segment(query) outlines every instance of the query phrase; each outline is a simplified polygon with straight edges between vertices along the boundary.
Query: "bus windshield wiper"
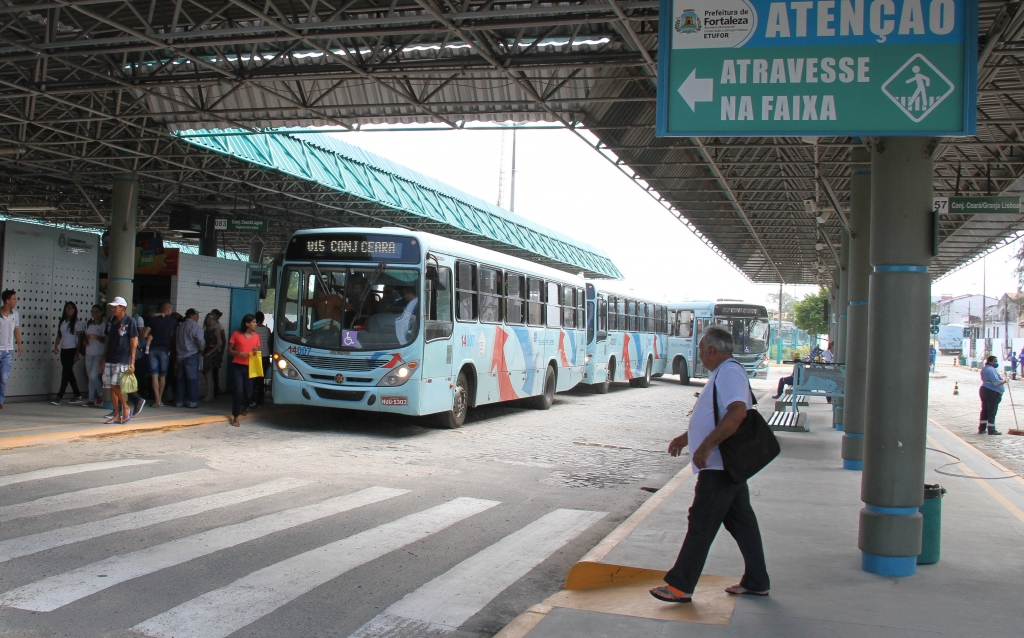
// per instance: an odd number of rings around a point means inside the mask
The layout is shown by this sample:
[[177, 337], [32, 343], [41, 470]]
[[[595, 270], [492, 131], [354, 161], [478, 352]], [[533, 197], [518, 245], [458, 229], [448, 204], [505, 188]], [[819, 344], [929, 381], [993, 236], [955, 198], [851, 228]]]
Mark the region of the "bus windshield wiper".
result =
[[311, 263], [315, 271], [317, 276], [317, 280], [320, 284], [321, 288], [326, 296], [330, 296], [330, 292], [324, 280], [324, 276], [316, 260], [311, 260]]

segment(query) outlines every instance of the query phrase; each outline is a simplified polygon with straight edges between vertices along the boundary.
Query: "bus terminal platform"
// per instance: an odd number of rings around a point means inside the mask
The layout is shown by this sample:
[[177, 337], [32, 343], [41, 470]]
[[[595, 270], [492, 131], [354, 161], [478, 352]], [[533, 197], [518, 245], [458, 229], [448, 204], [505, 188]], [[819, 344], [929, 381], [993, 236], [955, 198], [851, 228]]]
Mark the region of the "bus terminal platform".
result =
[[[155, 408], [147, 405], [139, 416], [133, 418], [126, 424], [105, 424], [107, 409], [88, 408], [68, 404], [57, 406], [41, 401], [6, 403], [0, 416], [0, 449], [8, 449], [94, 438], [98, 438], [174, 429], [193, 426], [229, 423], [231, 411], [231, 395], [225, 395], [210, 403], [202, 403], [195, 409], [166, 406]], [[262, 413], [281, 412], [280, 408], [273, 408], [271, 403]]]
[[[937, 417], [928, 423], [927, 483], [939, 483], [948, 490], [942, 504], [941, 560], [936, 564], [918, 566], [916, 575], [902, 578], [883, 577], [863, 571], [857, 543], [861, 472], [843, 469], [840, 448], [842, 433], [831, 427], [831, 408], [821, 399], [812, 399], [806, 409], [812, 429], [807, 433], [779, 433], [782, 455], [750, 481], [751, 502], [759, 519], [772, 586], [770, 597], [731, 596], [722, 589], [739, 581], [743, 570], [742, 557], [729, 533], [720, 529], [691, 604], [662, 603], [646, 593], [673, 563], [685, 536], [687, 511], [692, 500], [695, 478], [689, 464], [570, 570], [564, 590], [524, 612], [498, 634], [498, 638], [643, 637], [818, 637], [1020, 637], [1024, 628], [1024, 568], [1024, 480], [1019, 476], [994, 481], [979, 478], [1013, 476], [1010, 471], [956, 434]], [[937, 467], [964, 478], [936, 473]], [[767, 394], [759, 403], [770, 411]]]

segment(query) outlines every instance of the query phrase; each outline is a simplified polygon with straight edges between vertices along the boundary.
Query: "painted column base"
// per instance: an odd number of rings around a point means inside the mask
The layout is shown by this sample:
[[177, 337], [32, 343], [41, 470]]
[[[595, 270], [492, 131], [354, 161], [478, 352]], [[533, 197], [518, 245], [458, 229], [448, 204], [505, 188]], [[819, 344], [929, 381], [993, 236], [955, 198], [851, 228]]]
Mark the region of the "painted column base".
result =
[[885, 576], [897, 577], [910, 576], [916, 574], [917, 556], [899, 557], [877, 555], [862, 551], [862, 570], [867, 572]]
[[838, 431], [843, 431], [844, 428], [842, 423], [840, 422], [836, 422], [838, 423], [834, 423], [834, 428]]
[[863, 460], [857, 460], [843, 459], [843, 468], [848, 470], [861, 471], [863, 470]]

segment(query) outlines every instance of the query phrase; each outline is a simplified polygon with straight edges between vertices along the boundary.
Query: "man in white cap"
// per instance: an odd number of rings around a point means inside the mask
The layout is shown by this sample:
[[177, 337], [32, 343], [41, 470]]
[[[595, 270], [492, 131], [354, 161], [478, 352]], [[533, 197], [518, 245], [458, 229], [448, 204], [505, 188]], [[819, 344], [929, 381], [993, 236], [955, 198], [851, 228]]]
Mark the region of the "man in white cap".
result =
[[103, 387], [109, 389], [114, 414], [106, 423], [128, 423], [133, 413], [120, 387], [121, 376], [130, 368], [134, 368], [139, 336], [136, 320], [126, 315], [127, 303], [123, 297], [115, 297], [109, 304], [112, 308], [113, 315], [107, 326], [106, 339], [106, 350], [100, 361], [100, 365], [103, 372]]

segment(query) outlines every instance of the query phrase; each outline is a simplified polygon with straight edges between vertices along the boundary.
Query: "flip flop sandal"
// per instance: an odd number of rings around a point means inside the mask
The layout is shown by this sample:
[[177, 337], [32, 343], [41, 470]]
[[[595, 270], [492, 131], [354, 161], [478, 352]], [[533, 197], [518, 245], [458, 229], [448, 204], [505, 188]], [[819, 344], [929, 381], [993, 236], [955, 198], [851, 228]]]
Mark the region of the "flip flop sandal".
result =
[[770, 594], [767, 591], [763, 592], [758, 592], [744, 589], [744, 591], [740, 592], [733, 592], [726, 588], [725, 592], [734, 595], [746, 595], [753, 596], [766, 597]]
[[686, 597], [681, 597], [675, 594], [665, 586], [661, 586], [648, 590], [650, 594], [657, 599], [665, 602], [676, 603], [692, 603], [692, 596]]

